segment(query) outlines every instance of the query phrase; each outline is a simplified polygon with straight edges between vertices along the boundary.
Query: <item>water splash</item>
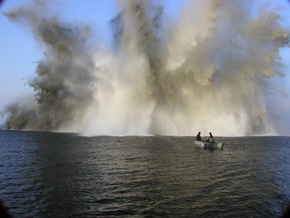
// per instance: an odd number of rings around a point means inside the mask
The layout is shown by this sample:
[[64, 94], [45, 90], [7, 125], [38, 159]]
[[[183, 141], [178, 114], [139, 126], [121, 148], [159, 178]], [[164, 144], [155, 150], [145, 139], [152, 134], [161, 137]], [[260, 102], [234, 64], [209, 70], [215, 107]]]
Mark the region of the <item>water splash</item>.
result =
[[36, 5], [32, 7], [20, 8], [7, 14], [8, 18], [14, 21], [22, 19], [28, 22], [38, 40], [46, 45], [46, 52], [43, 60], [39, 62], [36, 72], [37, 76], [28, 83], [34, 88], [36, 94], [33, 103], [25, 106], [16, 103], [7, 107], [8, 118], [6, 122], [6, 129], [25, 129], [71, 131], [92, 135], [97, 134], [121, 135], [126, 134], [158, 134], [187, 135], [200, 131], [205, 133], [211, 131], [216, 135], [242, 135], [265, 134], [276, 132], [271, 123], [269, 108], [273, 109], [267, 95], [272, 78], [283, 76], [283, 64], [279, 52], [280, 48], [289, 46], [289, 31], [281, 25], [279, 11], [264, 7], [258, 11], [253, 10], [253, 2], [243, 1], [192, 1], [185, 6], [181, 16], [172, 23], [165, 19], [163, 7], [150, 1], [119, 1], [120, 12], [111, 22], [114, 39], [114, 49], [105, 48], [91, 51], [88, 46], [90, 32], [88, 27], [74, 26], [62, 23], [58, 19], [44, 16], [39, 8], [46, 5]]

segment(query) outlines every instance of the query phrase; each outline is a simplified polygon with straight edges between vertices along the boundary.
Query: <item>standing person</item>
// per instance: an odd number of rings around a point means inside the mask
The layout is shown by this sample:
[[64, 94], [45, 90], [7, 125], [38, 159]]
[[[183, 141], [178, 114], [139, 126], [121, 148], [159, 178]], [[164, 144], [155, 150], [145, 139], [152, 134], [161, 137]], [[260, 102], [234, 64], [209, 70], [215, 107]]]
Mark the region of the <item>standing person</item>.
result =
[[196, 136], [196, 141], [202, 141], [201, 136], [201, 132], [199, 132]]
[[214, 138], [211, 132], [209, 132], [209, 142], [213, 142], [212, 143], [214, 142]]
[[209, 136], [208, 140], [210, 144], [210, 148], [213, 148], [214, 144], [215, 143], [214, 138], [211, 132], [209, 132]]

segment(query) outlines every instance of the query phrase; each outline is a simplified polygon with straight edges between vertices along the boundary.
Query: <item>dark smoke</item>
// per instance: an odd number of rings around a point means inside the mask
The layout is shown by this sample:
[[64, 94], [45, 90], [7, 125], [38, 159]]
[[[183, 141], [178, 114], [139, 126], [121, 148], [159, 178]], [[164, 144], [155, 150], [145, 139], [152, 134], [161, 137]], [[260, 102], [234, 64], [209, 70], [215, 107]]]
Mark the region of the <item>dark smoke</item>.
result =
[[164, 17], [164, 8], [154, 1], [133, 0], [129, 1], [120, 1], [120, 13], [110, 22], [113, 29], [114, 46], [112, 50], [104, 48], [91, 52], [89, 48], [90, 32], [88, 27], [74, 26], [60, 22], [57, 18], [43, 15], [40, 8], [46, 5], [36, 5], [16, 10], [6, 14], [13, 21], [24, 20], [31, 27], [36, 38], [45, 45], [46, 49], [43, 60], [39, 61], [36, 71], [37, 76], [28, 83], [35, 89], [35, 95], [31, 105], [26, 102], [16, 103], [7, 107], [8, 117], [5, 128], [10, 129], [39, 129], [75, 131], [87, 134], [160, 134], [185, 135], [195, 132], [213, 132], [217, 135], [233, 135], [276, 134], [271, 114], [278, 114], [279, 110], [271, 104], [269, 93], [273, 93], [279, 87], [272, 88], [272, 78], [284, 76], [286, 72], [278, 50], [289, 46], [289, 30], [282, 25], [279, 11], [264, 7], [259, 10], [253, 10], [254, 1], [220, 0], [188, 1], [178, 20], [171, 22]]
[[[168, 94], [166, 90], [166, 86], [170, 87], [174, 84], [167, 83], [166, 78], [166, 73], [164, 67], [163, 53], [162, 52], [164, 49], [162, 43], [163, 39], [161, 33], [163, 7], [154, 5], [145, 1], [139, 0], [134, 1], [129, 1], [125, 3], [125, 8], [120, 15], [113, 19], [113, 26], [115, 29], [116, 44], [122, 49], [128, 47], [127, 43], [134, 43], [136, 48], [137, 52], [143, 55], [148, 65], [148, 70], [145, 75], [147, 79], [146, 89], [151, 90], [151, 92], [148, 97], [155, 99], [156, 104], [155, 105], [152, 114], [150, 124], [148, 131], [150, 133], [162, 133], [162, 126], [159, 125], [160, 122], [158, 114], [162, 113], [161, 109], [166, 108], [167, 113], [171, 113], [168, 100]], [[130, 22], [130, 27], [126, 26]]]
[[29, 85], [35, 90], [35, 102], [26, 103], [25, 107], [21, 103], [17, 102], [7, 107], [8, 119], [5, 125], [6, 129], [24, 129], [47, 130], [56, 130], [62, 126], [78, 120], [92, 101], [94, 91], [92, 88], [97, 77], [92, 73], [94, 65], [88, 53], [89, 49], [87, 44], [90, 31], [87, 27], [74, 27], [70, 25], [62, 23], [56, 18], [46, 18], [43, 14], [43, 5], [34, 5], [33, 10], [28, 7], [19, 9], [5, 14], [12, 21], [18, 21], [23, 20], [29, 24], [37, 40], [44, 44], [46, 48], [44, 55], [46, 58], [38, 62], [36, 72], [37, 76], [29, 81]]

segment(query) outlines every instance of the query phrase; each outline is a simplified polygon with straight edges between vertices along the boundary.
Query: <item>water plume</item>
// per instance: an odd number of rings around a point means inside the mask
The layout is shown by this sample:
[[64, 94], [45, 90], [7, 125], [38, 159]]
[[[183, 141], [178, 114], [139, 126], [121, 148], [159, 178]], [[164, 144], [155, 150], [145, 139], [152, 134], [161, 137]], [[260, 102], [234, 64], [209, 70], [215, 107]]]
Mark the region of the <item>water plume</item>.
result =
[[127, 134], [157, 134], [188, 135], [199, 131], [206, 133], [210, 131], [217, 135], [246, 135], [275, 133], [271, 115], [274, 110], [268, 96], [272, 79], [285, 75], [283, 63], [279, 52], [280, 48], [289, 46], [289, 31], [281, 23], [281, 17], [278, 11], [265, 6], [258, 10], [254, 10], [254, 2], [233, 0], [229, 1], [188, 1], [179, 17], [171, 23], [164, 15], [164, 7], [153, 1], [132, 0], [134, 1], [119, 1], [120, 11], [111, 21], [112, 33], [115, 42], [112, 49], [101, 47], [93, 52], [88, 49], [89, 28], [64, 24], [56, 18], [45, 17], [39, 11], [39, 6], [32, 8], [21, 8], [6, 15], [13, 21], [23, 19], [29, 23], [37, 39], [46, 45], [46, 51], [43, 60], [39, 62], [36, 72], [37, 76], [28, 83], [35, 91], [34, 104], [28, 108], [16, 104], [7, 107], [8, 118], [6, 124], [7, 129], [44, 129], [64, 131], [73, 131], [91, 135], [100, 134], [122, 135]]
[[96, 78], [93, 72], [94, 65], [89, 55], [89, 51], [86, 43], [89, 35], [89, 27], [75, 27], [62, 23], [56, 18], [47, 18], [45, 12], [46, 5], [42, 2], [35, 2], [35, 4], [20, 8], [5, 15], [11, 20], [27, 23], [31, 28], [37, 40], [41, 42], [45, 45], [46, 50], [44, 54], [44, 59], [39, 61], [36, 70], [36, 77], [29, 81], [29, 85], [35, 90], [35, 103], [23, 105], [17, 102], [7, 107], [7, 111], [9, 115], [8, 119], [5, 125], [7, 129], [25, 129], [48, 130], [57, 130], [61, 125], [66, 125], [71, 122], [76, 122], [93, 98], [93, 94], [95, 90], [91, 88]]

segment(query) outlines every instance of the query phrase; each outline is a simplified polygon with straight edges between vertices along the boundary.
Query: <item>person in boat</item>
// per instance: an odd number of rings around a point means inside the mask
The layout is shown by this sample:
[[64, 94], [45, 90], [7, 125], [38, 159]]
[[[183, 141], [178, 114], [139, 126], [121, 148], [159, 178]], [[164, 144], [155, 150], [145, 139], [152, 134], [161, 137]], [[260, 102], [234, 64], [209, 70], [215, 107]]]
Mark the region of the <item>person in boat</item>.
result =
[[214, 143], [214, 141], [215, 143], [214, 138], [211, 132], [209, 132], [209, 136], [208, 140], [210, 143]]
[[202, 141], [201, 136], [201, 132], [199, 132], [196, 136], [196, 141]]
[[211, 132], [209, 132], [209, 138], [208, 136], [207, 142], [209, 142], [209, 148], [213, 148], [214, 144], [215, 143], [214, 138]]

